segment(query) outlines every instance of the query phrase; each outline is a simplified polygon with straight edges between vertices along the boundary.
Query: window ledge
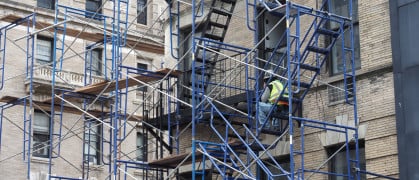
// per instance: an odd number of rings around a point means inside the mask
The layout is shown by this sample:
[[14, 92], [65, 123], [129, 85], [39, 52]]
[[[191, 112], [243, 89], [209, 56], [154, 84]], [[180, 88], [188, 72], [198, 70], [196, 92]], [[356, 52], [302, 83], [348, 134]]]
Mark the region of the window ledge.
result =
[[[49, 158], [39, 157], [31, 157], [31, 162], [35, 163], [44, 164], [49, 164]], [[51, 165], [54, 165], [53, 161], [52, 163], [51, 161]]]
[[147, 28], [149, 26], [147, 25], [136, 22], [137, 27], [143, 28]]
[[[389, 64], [386, 64], [372, 68], [365, 68], [357, 69], [355, 73], [357, 77], [369, 74], [370, 73], [374, 73], [374, 72], [393, 67], [391, 63], [387, 63]], [[330, 76], [332, 77], [324, 78], [326, 79], [322, 81], [329, 84], [335, 82], [342, 81], [344, 79], [343, 74], [339, 74], [341, 75]], [[320, 85], [321, 86], [324, 84]]]
[[[103, 165], [99, 165], [89, 164], [88, 167], [89, 165], [89, 170], [92, 171], [104, 171], [104, 169], [105, 169]], [[85, 168], [87, 165], [88, 164], [85, 164]], [[82, 167], [82, 165], [79, 166]]]
[[[346, 101], [347, 100], [344, 99], [340, 100], [328, 103], [328, 106], [333, 106], [346, 103]], [[354, 98], [349, 98], [349, 101], [352, 101], [353, 99]]]

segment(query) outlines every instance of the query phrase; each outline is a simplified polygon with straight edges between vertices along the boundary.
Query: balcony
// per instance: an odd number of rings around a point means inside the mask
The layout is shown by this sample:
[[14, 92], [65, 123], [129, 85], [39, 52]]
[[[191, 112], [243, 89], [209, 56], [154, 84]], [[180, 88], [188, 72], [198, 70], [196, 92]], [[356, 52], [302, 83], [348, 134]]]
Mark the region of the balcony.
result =
[[[80, 73], [62, 70], [62, 71], [56, 73], [55, 81], [55, 85], [57, 89], [66, 89], [70, 90], [78, 88], [84, 86], [84, 75]], [[33, 79], [33, 88], [36, 93], [48, 93], [51, 89], [52, 78], [53, 76], [52, 68], [48, 66], [43, 67], [38, 67], [34, 68]], [[92, 76], [92, 84], [103, 82], [104, 80], [103, 78], [96, 76]], [[30, 81], [26, 78], [25, 83], [27, 91], [28, 91]]]

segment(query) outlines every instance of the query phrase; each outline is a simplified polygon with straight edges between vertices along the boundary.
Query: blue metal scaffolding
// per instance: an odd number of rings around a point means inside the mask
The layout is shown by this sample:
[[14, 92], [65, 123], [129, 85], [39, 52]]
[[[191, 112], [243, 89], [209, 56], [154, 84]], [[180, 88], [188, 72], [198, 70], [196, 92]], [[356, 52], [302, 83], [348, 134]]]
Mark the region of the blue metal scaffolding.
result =
[[[355, 69], [353, 28], [352, 17], [352, 1], [347, 1], [347, 8], [348, 16], [341, 16], [328, 11], [331, 1], [327, 0], [321, 1], [317, 9], [297, 4], [290, 1], [246, 1], [246, 25], [254, 34], [254, 48], [250, 49], [229, 44], [224, 42], [225, 33], [234, 10], [235, 0], [213, 0], [204, 20], [198, 18], [198, 10], [205, 9], [199, 1], [192, 1], [192, 17], [191, 24], [192, 48], [189, 56], [173, 53], [188, 42], [180, 42], [179, 1], [170, 3], [170, 36], [171, 53], [173, 57], [188, 64], [179, 68], [186, 72], [183, 81], [183, 86], [191, 86], [190, 93], [181, 93], [179, 98], [190, 99], [192, 104], [191, 114], [192, 128], [192, 179], [204, 178], [209, 174], [205, 162], [210, 162], [213, 170], [224, 179], [260, 179], [263, 174], [267, 175], [267, 179], [274, 179], [278, 177], [285, 177], [289, 179], [305, 179], [306, 173], [321, 174], [331, 176], [343, 177], [349, 179], [361, 179], [360, 174], [366, 171], [360, 170], [358, 136], [358, 125]], [[329, 57], [333, 47], [342, 54], [345, 103], [352, 107], [354, 124], [344, 125], [329, 123], [323, 119], [313, 119], [302, 116], [301, 109], [304, 99], [316, 81]], [[326, 130], [340, 133], [345, 136], [347, 171], [343, 173], [335, 173], [314, 169], [307, 168], [305, 164], [305, 133], [308, 129], [315, 129]], [[264, 128], [267, 121], [263, 124], [258, 124], [259, 101], [265, 87], [261, 84], [264, 74], [270, 73], [267, 69], [274, 70], [270, 76], [282, 81], [284, 88], [276, 102], [285, 101], [289, 107], [286, 113], [279, 113], [277, 105], [273, 105], [268, 114], [268, 119], [275, 118], [282, 121], [280, 129], [268, 130]], [[267, 13], [280, 19], [273, 29], [282, 22], [284, 30], [275, 42], [276, 46], [268, 51], [272, 54], [265, 57], [260, 57], [260, 50], [259, 46], [271, 32], [261, 31], [260, 26], [264, 21], [258, 17], [263, 13]], [[278, 140], [263, 145], [259, 137], [262, 133], [281, 137], [288, 136], [290, 153], [289, 152], [290, 165], [289, 170], [285, 170], [275, 158], [269, 150], [277, 148]], [[232, 97], [240, 93], [243, 102], [247, 102], [246, 110], [238, 113], [231, 110], [236, 105], [230, 105], [217, 95], [219, 88], [226, 90], [235, 90], [235, 94], [229, 94], [223, 97]], [[208, 124], [217, 138], [208, 141], [197, 139], [197, 133], [198, 124]], [[235, 70], [227, 73], [227, 67], [218, 66], [224, 61], [231, 61], [243, 65], [243, 69], [232, 65]], [[227, 80], [229, 76], [234, 76], [244, 82], [239, 85]], [[355, 157], [351, 157], [349, 153], [349, 143], [355, 143]], [[274, 173], [268, 167], [267, 161], [278, 169], [280, 173]], [[218, 79], [213, 77], [224, 70], [224, 78]], [[240, 122], [238, 126], [234, 121], [235, 116], [246, 120]], [[238, 53], [242, 55], [239, 59], [226, 54]], [[255, 165], [259, 168], [256, 173], [250, 169]], [[221, 16], [227, 17], [223, 22], [217, 22]], [[356, 174], [352, 174], [352, 167], [356, 170]], [[332, 30], [331, 24], [338, 26]], [[223, 28], [217, 33], [216, 28]], [[326, 38], [329, 43], [323, 43]], [[353, 131], [353, 137], [348, 136]], [[307, 17], [303, 22], [302, 17]], [[349, 32], [349, 36], [343, 35]]]
[[[62, 5], [57, 1], [55, 5], [55, 13], [54, 24], [46, 28], [38, 25], [34, 13], [24, 18], [12, 17], [18, 19], [8, 25], [1, 28], [1, 82], [1, 88], [3, 88], [6, 56], [6, 35], [7, 31], [19, 25], [27, 27], [25, 48], [26, 58], [26, 69], [25, 78], [29, 95], [21, 98], [9, 97], [2, 97], [0, 107], [0, 146], [1, 138], [4, 114], [7, 109], [16, 105], [23, 105], [23, 145], [23, 158], [27, 166], [27, 179], [31, 179], [31, 160], [34, 150], [31, 142], [33, 138], [32, 122], [34, 109], [39, 109], [50, 116], [49, 123], [49, 141], [44, 143], [49, 147], [40, 147], [48, 149], [48, 179], [88, 179], [92, 177], [91, 172], [93, 167], [88, 156], [93, 151], [98, 151], [100, 164], [106, 167], [108, 178], [115, 179], [128, 179], [128, 170], [141, 170], [145, 179], [152, 177], [162, 178], [168, 172], [168, 168], [157, 168], [149, 166], [146, 161], [128, 158], [127, 154], [121, 151], [121, 144], [139, 127], [130, 125], [128, 121], [138, 122], [157, 117], [160, 130], [164, 124], [173, 124], [170, 116], [164, 118], [164, 114], [168, 114], [172, 111], [171, 107], [175, 105], [173, 85], [177, 78], [178, 72], [166, 68], [155, 71], [125, 66], [121, 50], [127, 46], [128, 15], [129, 2], [125, 0], [116, 0], [111, 2], [113, 6], [111, 16], [106, 16], [96, 12], [91, 12]], [[83, 75], [84, 87], [73, 90], [64, 89], [59, 84], [67, 52], [71, 50], [74, 40], [70, 43], [68, 32], [68, 23], [84, 17], [92, 18], [88, 21], [98, 22], [103, 30], [103, 35], [101, 39], [88, 45], [84, 56], [78, 56], [85, 60]], [[34, 65], [34, 55], [36, 34], [43, 31], [52, 32], [53, 38], [51, 71], [50, 98], [42, 102], [36, 101], [36, 108], [33, 104], [33, 96], [34, 70], [41, 67]], [[76, 168], [81, 174], [57, 174], [58, 167], [52, 165], [58, 159], [62, 159], [69, 163], [62, 154], [63, 146], [62, 141], [70, 137], [74, 127], [69, 128], [64, 126], [63, 117], [64, 113], [75, 113], [77, 110], [82, 116], [78, 119], [83, 121], [83, 129], [82, 143], [80, 151], [83, 155], [81, 161], [81, 169]], [[143, 133], [151, 133], [156, 139], [156, 157], [162, 158], [164, 149], [171, 152], [174, 145], [171, 138], [163, 140], [163, 132], [148, 128], [141, 126]], [[142, 112], [128, 112], [128, 94], [142, 89]], [[103, 48], [104, 61], [101, 65], [94, 64], [92, 52], [95, 48]], [[103, 83], [94, 82], [95, 68], [103, 68]], [[82, 38], [86, 25], [76, 35], [72, 28], [69, 35], [78, 38]], [[93, 144], [93, 136], [99, 137], [100, 144]], [[82, 102], [80, 106], [76, 106], [71, 102]], [[150, 83], [161, 84], [155, 88]], [[144, 104], [155, 104], [150, 107]], [[168, 133], [172, 133], [170, 125]], [[36, 30], [39, 26], [42, 30]], [[101, 88], [95, 88], [98, 84]], [[144, 87], [136, 87], [140, 84]], [[143, 90], [148, 88], [150, 92]]]

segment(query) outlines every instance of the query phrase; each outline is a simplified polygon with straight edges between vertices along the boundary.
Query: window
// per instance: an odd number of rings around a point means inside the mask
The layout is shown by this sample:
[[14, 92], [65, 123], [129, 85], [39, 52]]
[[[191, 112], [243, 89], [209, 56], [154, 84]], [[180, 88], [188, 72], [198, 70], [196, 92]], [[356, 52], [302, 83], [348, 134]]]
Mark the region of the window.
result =
[[[148, 70], [148, 65], [146, 64], [141, 63], [137, 63], [137, 64], [138, 73], [142, 73], [145, 71], [143, 70]], [[137, 95], [141, 95], [143, 91], [144, 92], [147, 92], [147, 86], [143, 85], [139, 85], [137, 89]]]
[[54, 10], [55, 8], [55, 0], [37, 0], [37, 5], [38, 7], [50, 9]]
[[49, 157], [50, 141], [50, 118], [49, 114], [45, 114], [45, 113], [41, 111], [35, 110], [34, 116], [33, 129], [33, 156], [38, 157]]
[[[344, 85], [344, 81], [341, 81], [337, 82], [331, 83], [332, 86], [328, 86], [328, 94], [329, 104], [337, 103], [342, 102], [345, 100], [345, 93], [344, 89], [345, 89]], [[352, 79], [350, 78], [347, 79], [348, 98], [352, 98], [354, 96], [350, 93], [353, 92], [353, 88]]]
[[147, 160], [147, 150], [146, 137], [143, 133], [137, 132], [136, 149], [136, 160], [138, 161], [142, 161], [146, 162]]
[[[353, 0], [353, 5], [352, 9], [354, 38], [354, 48], [355, 68], [358, 69], [361, 67], [360, 56], [360, 46], [359, 35], [358, 4], [358, 0]], [[336, 43], [331, 52], [331, 75], [335, 75], [343, 73], [343, 59], [342, 61], [343, 54], [340, 43], [341, 39], [339, 38]], [[348, 17], [349, 15], [348, 8], [349, 4], [348, 1], [336, 0], [332, 0], [330, 3], [330, 12], [335, 13], [335, 14]], [[351, 43], [350, 38], [350, 31], [345, 29], [344, 36], [345, 43], [345, 47], [350, 47]], [[350, 60], [351, 56], [350, 52], [345, 53], [346, 65], [348, 71], [351, 70], [351, 64]], [[337, 30], [340, 26], [336, 23], [330, 23], [331, 29]]]
[[102, 7], [102, 1], [100, 0], [86, 0], [86, 11], [88, 11], [85, 16], [87, 17], [85, 18], [101, 19], [101, 15], [98, 15], [102, 13], [101, 5]]
[[147, 0], [137, 0], [137, 23], [145, 25], [147, 25]]
[[[283, 170], [288, 171], [290, 170], [290, 160], [289, 155], [284, 155], [277, 158], [276, 159], [276, 160]], [[274, 166], [272, 162], [268, 162], [270, 163], [265, 163], [272, 174], [277, 175], [284, 174], [278, 167]], [[262, 172], [261, 179], [262, 180], [267, 180], [269, 179], [268, 175], [264, 173], [262, 169], [260, 169], [261, 174]], [[277, 180], [288, 180], [287, 176], [279, 176], [281, 177], [276, 177], [270, 179]]]
[[88, 55], [87, 56], [87, 61], [86, 65], [88, 66], [87, 68], [89, 73], [95, 75], [101, 76], [102, 74], [102, 49], [92, 49], [87, 51]]
[[84, 159], [85, 163], [90, 163], [98, 165], [100, 164], [101, 145], [100, 141], [101, 137], [101, 124], [94, 120], [87, 120], [85, 129], [84, 138]]
[[[337, 153], [329, 162], [329, 172], [340, 174], [346, 174], [347, 176], [347, 168], [346, 147], [344, 147], [341, 151], [337, 152], [339, 149], [342, 145], [342, 144], [334, 146], [333, 146], [327, 149], [328, 157], [329, 157], [335, 153], [338, 152]], [[359, 153], [360, 169], [362, 170], [366, 170], [364, 141], [359, 141]], [[351, 159], [355, 159], [355, 144], [349, 144], [349, 151], [350, 157]], [[331, 175], [329, 175], [329, 180], [344, 180], [349, 179], [349, 178], [341, 176]], [[354, 168], [352, 168], [355, 164], [351, 163], [351, 174], [353, 177], [356, 173]], [[366, 175], [365, 174], [361, 174], [361, 179], [366, 179]]]
[[40, 65], [49, 64], [51, 67], [52, 65], [52, 59], [53, 61], [52, 55], [53, 57], [52, 52], [53, 42], [51, 39], [40, 37], [38, 37], [36, 43], [36, 60]]

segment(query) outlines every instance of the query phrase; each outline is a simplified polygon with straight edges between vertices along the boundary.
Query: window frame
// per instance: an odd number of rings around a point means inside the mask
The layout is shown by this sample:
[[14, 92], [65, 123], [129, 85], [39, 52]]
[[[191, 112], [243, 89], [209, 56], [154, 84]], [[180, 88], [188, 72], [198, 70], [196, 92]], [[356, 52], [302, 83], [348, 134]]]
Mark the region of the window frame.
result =
[[[102, 20], [103, 16], [102, 15], [103, 9], [102, 4], [102, 0], [86, 0], [85, 7], [85, 12], [86, 10], [85, 17], [88, 18], [99, 20]], [[97, 7], [96, 9], [91, 8], [90, 3], [96, 3]]]
[[[352, 13], [356, 13], [356, 20], [352, 22], [354, 34], [354, 43], [355, 63], [356, 67], [355, 70], [361, 69], [360, 45], [359, 24], [359, 5], [358, 1], [360, 0], [357, 0], [353, 1], [353, 8], [355, 3], [357, 4], [356, 6], [356, 10], [353, 9], [354, 12]], [[329, 67], [330, 71], [329, 72], [329, 76], [334, 76], [339, 75], [344, 73], [343, 70], [336, 70], [336, 72], [334, 67], [337, 62], [338, 64], [338, 56], [334, 55], [336, 44], [337, 44], [341, 43], [339, 39], [337, 39], [335, 45], [331, 48], [329, 56]], [[331, 7], [334, 0], [332, 0], [328, 5], [327, 9], [331, 12], [335, 9], [337, 9], [335, 7]], [[339, 29], [339, 26], [334, 27], [333, 28], [331, 23], [328, 24], [329, 28], [335, 31]], [[326, 44], [330, 44], [331, 40], [331, 38], [326, 38]], [[352, 68], [347, 67], [347, 71], [350, 71]], [[346, 59], [347, 63], [350, 63], [350, 59]], [[339, 13], [333, 12], [336, 14], [340, 15], [343, 13]], [[341, 51], [340, 49], [337, 51]]]
[[[345, 175], [347, 173], [346, 168], [347, 170], [346, 163], [346, 147], [345, 147], [332, 158], [330, 160], [328, 163], [328, 172], [332, 173], [336, 173], [336, 167], [337, 167], [336, 163], [337, 163], [335, 158], [340, 154], [344, 154], [345, 158], [343, 160], [343, 165], [344, 173]], [[365, 147], [365, 141], [363, 140], [358, 140], [358, 151], [359, 153], [360, 169], [366, 170]], [[328, 147], [326, 148], [327, 156], [328, 158], [338, 150], [343, 144], [344, 143], [340, 143]], [[350, 153], [355, 153], [355, 143], [348, 143], [349, 147], [350, 155], [353, 155]], [[328, 178], [330, 180], [338, 180], [338, 176], [333, 175], [329, 175]], [[361, 174], [361, 180], [366, 180], [366, 174]], [[353, 169], [352, 167], [351, 169], [351, 173], [356, 173]], [[344, 179], [346, 178], [344, 177], [340, 177]]]
[[[55, 0], [37, 0], [37, 7], [48, 9], [53, 10], [55, 10]], [[46, 5], [44, 4], [48, 3], [50, 5], [49, 7]]]
[[[144, 73], [140, 70], [144, 70], [148, 71], [149, 69], [149, 64], [144, 63], [140, 62], [137, 62], [137, 65], [138, 73]], [[138, 85], [137, 88], [137, 95], [142, 95], [142, 93], [148, 92], [148, 87], [144, 85]], [[141, 67], [142, 66], [144, 67]]]
[[[147, 11], [148, 7], [147, 6], [147, 2], [148, 4], [147, 0], [137, 0], [137, 22], [138, 24], [147, 25], [147, 16], [148, 18]], [[140, 3], [141, 2], [143, 3]]]
[[[83, 144], [84, 142], [83, 157], [83, 162], [88, 164], [91, 163], [95, 165], [101, 165], [101, 161], [102, 139], [101, 137], [103, 133], [102, 124], [93, 119], [88, 119], [86, 123], [88, 123], [89, 127], [95, 127], [97, 132], [91, 133], [93, 128], [89, 128], [84, 131], [84, 136], [85, 138]], [[94, 154], [92, 154], [92, 152], [88, 149], [92, 146], [91, 143], [95, 141], [94, 148]], [[91, 135], [96, 135], [95, 140], [90, 139]], [[90, 161], [90, 157], [94, 157], [96, 161]], [[85, 149], [88, 148], [87, 150]]]
[[[36, 60], [37, 64], [43, 65], [48, 64], [49, 66], [53, 66], [53, 50], [54, 42], [52, 38], [41, 36], [37, 36], [36, 43]], [[46, 61], [38, 58], [39, 56], [38, 51], [39, 53], [39, 44], [37, 44], [41, 41], [45, 41], [44, 42], [48, 41], [50, 44], [49, 57], [50, 55], [49, 61]]]
[[[98, 48], [95, 48], [91, 49], [87, 49], [87, 61], [89, 61], [85, 64], [91, 66], [90, 70], [88, 73], [92, 74], [90, 75], [102, 76], [103, 70], [103, 49]], [[93, 55], [94, 52], [97, 52], [98, 54], [98, 61], [96, 62], [92, 61], [94, 60], [92, 55]], [[97, 69], [94, 70], [93, 68], [94, 66], [92, 65], [96, 65]]]
[[[345, 102], [345, 92], [342, 90], [345, 89], [344, 84], [344, 80], [339, 80], [341, 81], [338, 81], [330, 83], [333, 86], [327, 86], [328, 104], [330, 105], [334, 105], [339, 104], [343, 102]], [[351, 101], [353, 100], [353, 94], [350, 94], [351, 90], [353, 91], [353, 87], [354, 89], [352, 82], [353, 82], [351, 77], [350, 77], [346, 79], [347, 83], [348, 93], [348, 100]]]
[[[51, 125], [50, 121], [51, 121], [50, 113], [48, 112], [46, 112], [50, 114], [45, 114], [43, 111], [34, 109], [34, 117], [32, 137], [33, 142], [32, 147], [32, 155], [35, 157], [45, 158], [49, 158], [50, 154], [50, 145], [51, 139], [50, 135]], [[45, 131], [41, 130], [37, 130], [36, 125], [36, 121], [38, 121], [37, 115], [43, 116], [45, 117], [46, 115], [47, 123], [48, 124]], [[46, 154], [44, 154], [38, 153], [38, 150], [37, 149], [42, 150], [40, 149], [44, 149], [46, 150]], [[41, 144], [45, 144], [42, 147], [42, 148], [35, 147], [35, 146], [37, 143]], [[37, 140], [35, 139], [44, 139], [47, 141], [42, 141], [42, 140], [38, 142]], [[40, 136], [45, 138], [36, 138]]]

